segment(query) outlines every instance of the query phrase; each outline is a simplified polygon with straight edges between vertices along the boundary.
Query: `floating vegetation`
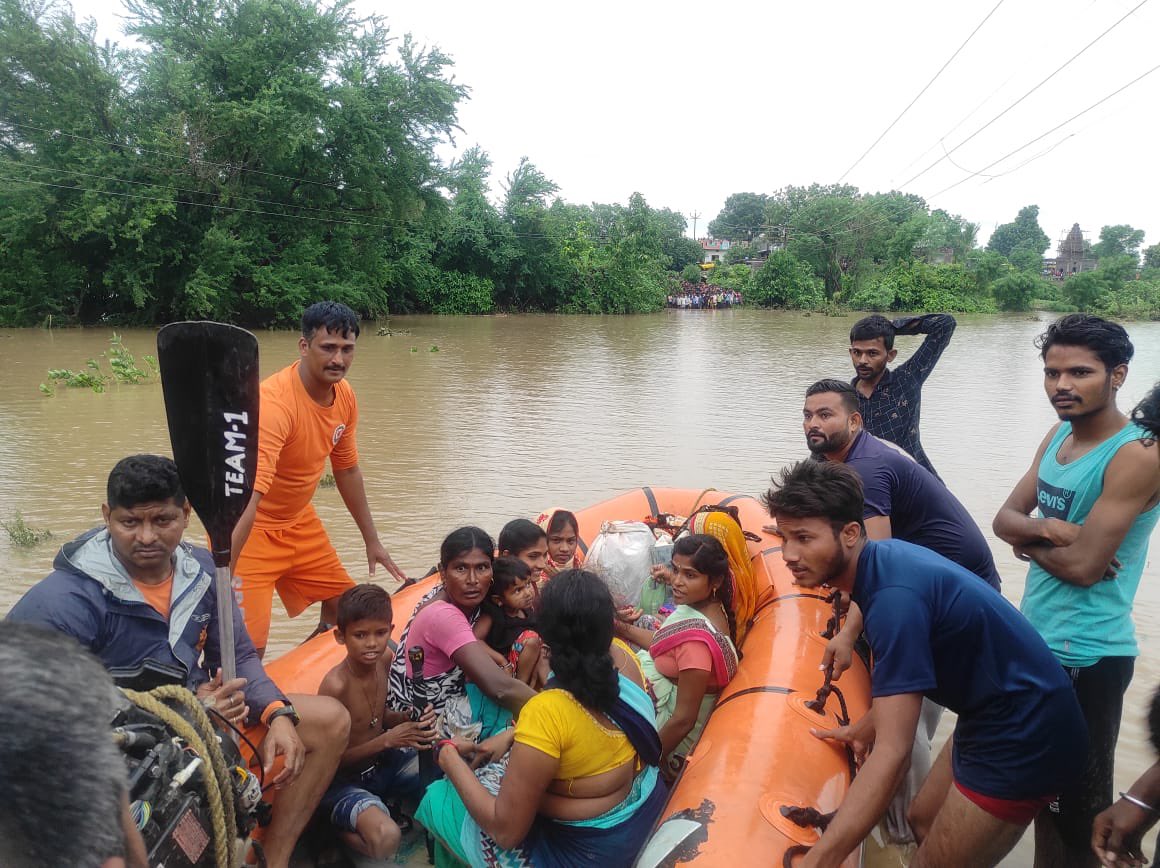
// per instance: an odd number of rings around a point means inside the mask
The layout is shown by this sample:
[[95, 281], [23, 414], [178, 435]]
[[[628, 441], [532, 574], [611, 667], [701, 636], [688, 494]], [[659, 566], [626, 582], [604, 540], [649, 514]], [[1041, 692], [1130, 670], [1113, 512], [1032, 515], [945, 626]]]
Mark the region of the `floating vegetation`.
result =
[[409, 330], [405, 330], [393, 329], [385, 326], [379, 328], [377, 331], [377, 336], [409, 336], [412, 332]]
[[7, 521], [0, 520], [0, 525], [8, 534], [11, 544], [17, 548], [32, 548], [52, 538], [52, 533], [48, 530], [40, 530], [30, 527], [25, 521], [19, 509], [12, 519]]
[[126, 348], [120, 335], [114, 332], [110, 342], [110, 348], [104, 354], [108, 360], [115, 380], [120, 383], [137, 384], [151, 378], [158, 373], [158, 365], [155, 357], [147, 354], [142, 357], [146, 365], [146, 369], [139, 368], [132, 353]]
[[47, 382], [39, 383], [39, 391], [46, 396], [54, 396], [56, 387], [77, 388], [88, 388], [97, 393], [103, 393], [110, 382], [137, 384], [150, 380], [159, 373], [157, 359], [151, 355], [142, 356], [145, 368], [138, 366], [136, 359], [124, 344], [121, 335], [114, 333], [110, 341], [110, 348], [102, 354], [108, 360], [112, 375], [106, 374], [97, 359], [91, 358], [87, 360], [85, 368], [78, 371], [67, 369], [50, 369], [47, 373]]
[[417, 347], [412, 346], [410, 349], [411, 354], [412, 353], [417, 353], [418, 351]]
[[429, 352], [433, 352], [432, 353], [440, 351], [438, 346], [434, 344], [432, 344], [429, 349]]
[[318, 488], [329, 489], [335, 488], [337, 484], [335, 476], [331, 473], [325, 473], [320, 480], [318, 484]]

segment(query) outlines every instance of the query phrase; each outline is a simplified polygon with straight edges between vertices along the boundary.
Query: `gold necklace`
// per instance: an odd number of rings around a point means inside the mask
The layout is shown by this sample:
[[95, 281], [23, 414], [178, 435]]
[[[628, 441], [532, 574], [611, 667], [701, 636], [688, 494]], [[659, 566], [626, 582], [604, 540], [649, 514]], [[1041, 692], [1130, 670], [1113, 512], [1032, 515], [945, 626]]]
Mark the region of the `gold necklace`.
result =
[[[359, 683], [360, 689], [363, 694], [368, 706], [368, 711], [371, 716], [369, 726], [372, 730], [380, 725], [380, 716], [375, 714], [376, 702], [378, 698], [378, 687], [376, 683], [374, 698], [373, 700], [365, 691], [365, 687], [358, 679], [350, 665], [348, 657], [345, 661], [346, 667], [354, 680]], [[383, 707], [385, 707], [385, 696], [383, 702]]]

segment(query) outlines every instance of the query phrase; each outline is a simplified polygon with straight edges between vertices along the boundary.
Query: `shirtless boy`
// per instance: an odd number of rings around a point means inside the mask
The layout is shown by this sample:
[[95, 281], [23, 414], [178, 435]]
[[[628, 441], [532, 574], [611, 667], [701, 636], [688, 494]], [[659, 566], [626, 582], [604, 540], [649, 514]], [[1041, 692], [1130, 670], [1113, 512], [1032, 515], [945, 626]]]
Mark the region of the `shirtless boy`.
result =
[[401, 831], [386, 807], [385, 799], [405, 799], [416, 803], [421, 795], [416, 749], [429, 749], [435, 737], [433, 709], [427, 708], [419, 721], [410, 721], [402, 713], [386, 711], [388, 672], [393, 656], [389, 644], [393, 624], [390, 596], [383, 588], [369, 583], [357, 585], [344, 592], [338, 602], [335, 640], [346, 649], [347, 657], [327, 673], [320, 686], [318, 694], [338, 699], [348, 710], [352, 719], [348, 747], [341, 757], [338, 774], [319, 805], [340, 833], [343, 843], [356, 853], [374, 859], [389, 859], [399, 847]]

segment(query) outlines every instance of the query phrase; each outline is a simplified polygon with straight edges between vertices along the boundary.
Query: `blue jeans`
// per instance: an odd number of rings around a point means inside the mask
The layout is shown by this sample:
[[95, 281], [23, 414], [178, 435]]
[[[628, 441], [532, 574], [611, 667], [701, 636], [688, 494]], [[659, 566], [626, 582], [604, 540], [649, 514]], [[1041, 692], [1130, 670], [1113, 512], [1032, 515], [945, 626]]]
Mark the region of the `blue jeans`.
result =
[[411, 748], [386, 750], [377, 757], [372, 765], [360, 772], [340, 773], [320, 800], [319, 808], [327, 814], [332, 824], [341, 830], [356, 831], [357, 817], [368, 808], [376, 807], [389, 815], [384, 798], [418, 800], [421, 796], [417, 751]]

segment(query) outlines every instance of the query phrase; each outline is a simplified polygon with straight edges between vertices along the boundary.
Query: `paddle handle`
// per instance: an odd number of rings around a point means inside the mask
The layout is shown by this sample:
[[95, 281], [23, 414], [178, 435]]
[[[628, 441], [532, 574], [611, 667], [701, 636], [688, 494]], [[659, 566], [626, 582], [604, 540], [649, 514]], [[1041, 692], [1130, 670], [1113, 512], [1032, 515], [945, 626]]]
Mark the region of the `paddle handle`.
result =
[[228, 565], [215, 567], [215, 583], [219, 628], [219, 642], [220, 662], [223, 683], [237, 677], [236, 656], [236, 640], [234, 626], [234, 598], [231, 571]]

